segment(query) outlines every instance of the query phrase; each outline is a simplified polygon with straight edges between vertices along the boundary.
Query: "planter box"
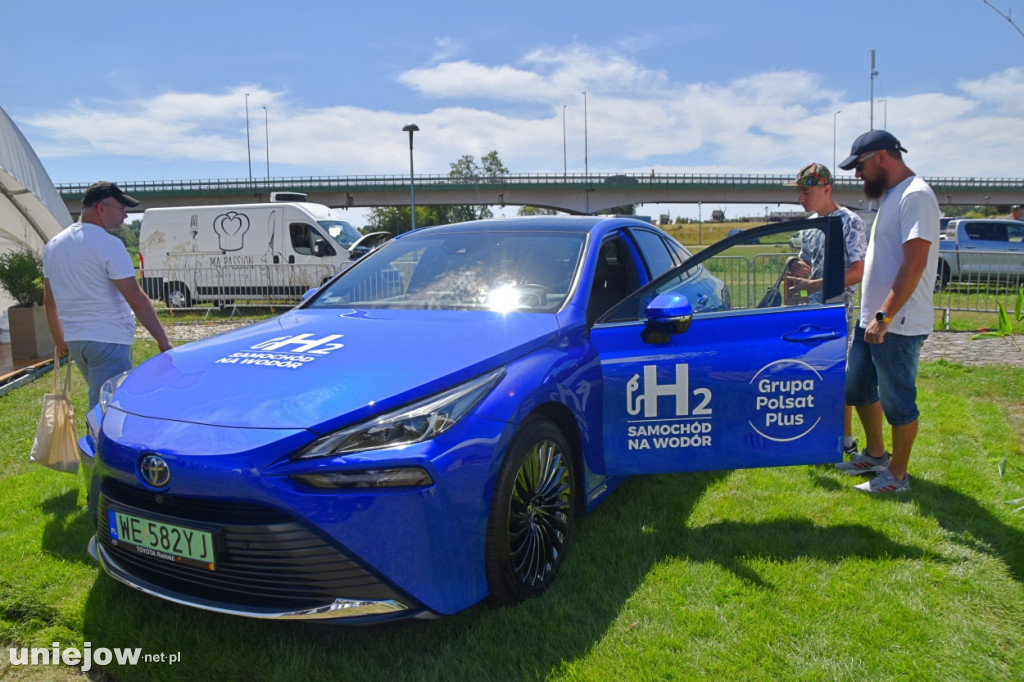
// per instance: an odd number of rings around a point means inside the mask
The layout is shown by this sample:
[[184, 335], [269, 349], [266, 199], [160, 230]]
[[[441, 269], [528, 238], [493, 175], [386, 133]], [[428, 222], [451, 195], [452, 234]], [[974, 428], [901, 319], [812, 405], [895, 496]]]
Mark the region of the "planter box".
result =
[[16, 307], [8, 308], [8, 319], [10, 330], [12, 359], [46, 358], [53, 355], [55, 346], [49, 331], [44, 307], [35, 306], [30, 308]]

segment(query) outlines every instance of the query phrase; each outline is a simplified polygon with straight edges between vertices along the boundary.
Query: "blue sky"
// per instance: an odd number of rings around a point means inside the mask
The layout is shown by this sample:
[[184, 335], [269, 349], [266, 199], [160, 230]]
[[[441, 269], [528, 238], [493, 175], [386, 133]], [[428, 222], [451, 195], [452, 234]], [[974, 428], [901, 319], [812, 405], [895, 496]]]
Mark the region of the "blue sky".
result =
[[[874, 128], [887, 127], [903, 141], [910, 166], [924, 176], [1024, 177], [1024, 36], [993, 7], [1024, 25], [1024, 0], [864, 0], [856, 2], [637, 0], [492, 3], [443, 0], [428, 2], [246, 1], [82, 2], [0, 0], [0, 23], [6, 67], [0, 73], [0, 103], [29, 139], [54, 182], [245, 178], [266, 176], [268, 152], [271, 176], [404, 174], [408, 171], [408, 138], [401, 126], [416, 122], [416, 174], [445, 174], [454, 159], [496, 150], [512, 172], [583, 172], [585, 161], [593, 173], [650, 172], [793, 173], [810, 160], [832, 165], [834, 141], [840, 161], [871, 121], [870, 50], [876, 51]], [[245, 137], [248, 92], [249, 142]], [[682, 206], [674, 214], [696, 213]]]

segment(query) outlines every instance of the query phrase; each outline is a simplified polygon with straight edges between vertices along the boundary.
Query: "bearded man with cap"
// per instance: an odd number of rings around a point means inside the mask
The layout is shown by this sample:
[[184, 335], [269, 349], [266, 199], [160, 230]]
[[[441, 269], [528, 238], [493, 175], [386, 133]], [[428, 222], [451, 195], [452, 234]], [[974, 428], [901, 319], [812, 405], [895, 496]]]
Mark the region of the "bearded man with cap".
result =
[[[854, 487], [867, 493], [903, 493], [911, 488], [907, 467], [918, 428], [916, 378], [921, 347], [934, 325], [933, 290], [938, 261], [940, 210], [933, 190], [905, 164], [902, 154], [907, 152], [896, 137], [884, 130], [872, 130], [854, 140], [850, 156], [838, 165], [845, 170], [856, 169], [856, 175], [863, 180], [866, 198], [881, 201], [870, 234], [862, 283], [860, 315], [849, 353], [846, 381], [846, 402], [857, 409], [868, 442], [865, 451], [853, 460], [835, 465], [838, 470], [851, 475], [876, 473], [872, 480]], [[892, 427], [892, 453], [885, 450], [882, 429], [883, 415]]]
[[[843, 222], [845, 282], [844, 299], [846, 307], [848, 337], [852, 337], [854, 317], [854, 300], [856, 289], [862, 278], [867, 240], [866, 226], [860, 216], [846, 207], [840, 206], [832, 199], [833, 181], [831, 172], [822, 164], [810, 163], [799, 171], [794, 182], [787, 185], [797, 187], [798, 201], [811, 216], [839, 216]], [[787, 294], [793, 296], [806, 291], [809, 303], [821, 303], [822, 270], [824, 263], [824, 233], [819, 230], [806, 230], [801, 233], [801, 251], [798, 259], [789, 265], [790, 275], [786, 277]], [[853, 459], [860, 454], [852, 435], [852, 409], [846, 404], [844, 412], [844, 453]]]
[[136, 207], [140, 202], [127, 195], [114, 183], [102, 181], [88, 187], [82, 199], [83, 207], [79, 222], [72, 224], [50, 240], [43, 249], [44, 303], [49, 328], [59, 354], [72, 357], [88, 383], [89, 408], [98, 403], [100, 388], [105, 381], [133, 368], [131, 351], [136, 329], [136, 317], [156, 341], [161, 352], [172, 347], [150, 301], [137, 282], [131, 257], [122, 241], [111, 233], [120, 228], [127, 216], [126, 207]]

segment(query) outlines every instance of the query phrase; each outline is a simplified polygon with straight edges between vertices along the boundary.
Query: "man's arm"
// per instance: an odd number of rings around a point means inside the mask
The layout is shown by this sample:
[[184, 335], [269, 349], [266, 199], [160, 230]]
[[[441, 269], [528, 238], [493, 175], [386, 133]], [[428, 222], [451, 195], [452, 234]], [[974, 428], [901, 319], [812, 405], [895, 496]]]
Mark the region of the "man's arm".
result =
[[68, 347], [64, 340], [62, 324], [59, 318], [55, 301], [49, 282], [48, 278], [44, 278], [43, 282], [44, 286], [44, 305], [48, 326], [57, 351], [60, 356], [68, 356]]
[[150, 300], [143, 291], [134, 277], [111, 280], [118, 289], [135, 314], [137, 318], [156, 341], [161, 352], [169, 350], [172, 346]]
[[848, 287], [860, 283], [863, 277], [864, 265], [864, 261], [862, 260], [851, 263], [849, 268], [845, 271], [844, 286]]

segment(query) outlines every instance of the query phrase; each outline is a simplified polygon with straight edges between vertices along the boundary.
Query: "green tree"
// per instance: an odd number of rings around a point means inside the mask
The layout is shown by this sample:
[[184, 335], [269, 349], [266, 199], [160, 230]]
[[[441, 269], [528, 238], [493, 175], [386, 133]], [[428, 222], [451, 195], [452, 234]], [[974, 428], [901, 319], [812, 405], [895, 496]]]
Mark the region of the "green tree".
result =
[[612, 207], [602, 212], [613, 215], [636, 215], [636, 209], [635, 205], [624, 205], [622, 206]]
[[[477, 160], [472, 154], [466, 154], [450, 164], [449, 177], [470, 180], [477, 182], [483, 181], [488, 182], [499, 181], [510, 172], [501, 161], [497, 151], [493, 150]], [[434, 207], [437, 211], [437, 224], [444, 224], [484, 219], [493, 217], [493, 213], [488, 206], [456, 205]]]
[[[469, 180], [473, 182], [487, 182], [500, 181], [510, 172], [502, 163], [497, 151], [491, 151], [478, 161], [472, 154], [466, 154], [450, 164], [449, 178]], [[488, 206], [460, 205], [444, 205], [440, 206], [416, 206], [416, 226], [422, 227], [492, 218], [493, 213]], [[368, 231], [385, 231], [397, 234], [409, 231], [411, 227], [409, 207], [399, 206], [397, 207], [378, 207], [370, 210], [367, 217]]]
[[116, 231], [113, 234], [122, 240], [129, 252], [134, 253], [138, 253], [139, 237], [141, 226], [141, 220], [135, 220], [124, 224]]
[[493, 180], [500, 180], [509, 174], [509, 170], [504, 165], [500, 159], [496, 150], [493, 150], [481, 158], [481, 163], [483, 174], [486, 178]]
[[557, 210], [531, 206], [522, 206], [518, 211], [518, 215], [522, 216], [545, 215], [557, 215]]
[[[384, 206], [370, 209], [367, 215], [367, 225], [363, 232], [385, 231], [395, 235], [407, 232], [411, 229], [410, 211], [408, 206]], [[420, 228], [444, 223], [439, 217], [437, 207], [427, 206], [416, 206], [416, 226]]]

